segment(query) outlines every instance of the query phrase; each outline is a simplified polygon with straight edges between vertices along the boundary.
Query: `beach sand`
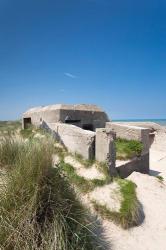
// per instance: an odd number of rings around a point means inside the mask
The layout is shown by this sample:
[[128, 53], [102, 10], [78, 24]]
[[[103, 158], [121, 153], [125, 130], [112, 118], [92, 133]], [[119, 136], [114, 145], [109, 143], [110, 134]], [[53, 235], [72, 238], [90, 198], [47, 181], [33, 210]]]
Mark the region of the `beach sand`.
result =
[[[128, 230], [124, 230], [117, 226], [113, 223], [109, 221], [103, 220], [103, 227], [106, 239], [112, 246], [106, 249], [113, 250], [166, 250], [166, 135], [165, 130], [163, 127], [157, 131], [154, 142], [151, 147], [150, 152], [150, 175], [133, 172], [128, 178], [137, 184], [137, 196], [143, 207], [145, 218], [143, 222], [140, 226], [132, 228]], [[164, 178], [163, 183], [157, 178], [155, 177], [159, 175]]]

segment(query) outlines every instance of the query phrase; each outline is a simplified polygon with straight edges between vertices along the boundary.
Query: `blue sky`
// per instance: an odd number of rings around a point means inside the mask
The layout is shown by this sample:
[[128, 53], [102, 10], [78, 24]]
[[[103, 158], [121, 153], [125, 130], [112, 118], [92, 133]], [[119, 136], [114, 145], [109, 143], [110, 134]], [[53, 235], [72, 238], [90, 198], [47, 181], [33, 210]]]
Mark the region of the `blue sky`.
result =
[[59, 103], [92, 103], [97, 104], [107, 111], [111, 118], [115, 119], [140, 118], [166, 118], [166, 10], [166, 0], [141, 0], [137, 1], [129, 0], [32, 0], [0, 0], [0, 120], [15, 119], [19, 118], [22, 112], [31, 107]]

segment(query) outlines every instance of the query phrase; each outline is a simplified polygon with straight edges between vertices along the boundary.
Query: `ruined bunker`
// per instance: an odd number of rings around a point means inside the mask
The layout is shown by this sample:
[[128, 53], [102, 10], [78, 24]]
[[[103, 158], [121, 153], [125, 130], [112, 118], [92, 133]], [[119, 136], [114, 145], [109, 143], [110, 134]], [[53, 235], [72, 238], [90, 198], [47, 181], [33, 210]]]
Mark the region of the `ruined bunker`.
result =
[[29, 125], [40, 126], [44, 120], [45, 123], [62, 123], [71, 124], [86, 130], [96, 131], [96, 128], [100, 128], [105, 127], [106, 122], [110, 121], [109, 120], [108, 115], [97, 106], [95, 105], [80, 104], [78, 105], [73, 105], [55, 104], [57, 105], [43, 106], [30, 109], [23, 114], [23, 129], [27, 128]]
[[[121, 177], [126, 177], [134, 171], [145, 173], [149, 173], [149, 151], [150, 143], [149, 134], [150, 132], [148, 128], [141, 127], [120, 123], [110, 122], [108, 116], [102, 109], [95, 105], [84, 104], [74, 105], [57, 104], [44, 107], [43, 106], [30, 109], [23, 114], [22, 121], [22, 126], [24, 130], [31, 125], [45, 129], [71, 153], [80, 155], [86, 159], [95, 159], [100, 162], [107, 162], [110, 169], [110, 174], [114, 176], [117, 172]], [[115, 143], [116, 137], [129, 140], [136, 140], [142, 142], [143, 148], [140, 157], [135, 157], [126, 162], [122, 162], [118, 163], [116, 160], [116, 150]]]

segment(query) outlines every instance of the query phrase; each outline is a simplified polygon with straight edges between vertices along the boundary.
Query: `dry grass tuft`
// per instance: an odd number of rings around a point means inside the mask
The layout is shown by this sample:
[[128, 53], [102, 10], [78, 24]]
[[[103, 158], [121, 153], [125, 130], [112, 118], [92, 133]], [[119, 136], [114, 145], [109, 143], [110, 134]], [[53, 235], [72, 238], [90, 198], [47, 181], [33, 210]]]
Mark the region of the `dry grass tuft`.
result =
[[0, 248], [5, 250], [40, 249], [74, 250], [79, 249], [83, 250], [94, 249], [91, 243], [92, 235], [88, 225], [89, 221], [83, 208], [76, 198], [74, 191], [66, 178], [61, 173], [59, 168], [52, 168], [52, 155], [55, 151], [53, 142], [47, 138], [47, 140], [29, 140], [27, 143], [5, 140], [0, 148], [0, 161], [3, 166], [10, 166], [10, 170], [7, 175], [7, 184], [3, 186], [1, 191], [0, 208]]

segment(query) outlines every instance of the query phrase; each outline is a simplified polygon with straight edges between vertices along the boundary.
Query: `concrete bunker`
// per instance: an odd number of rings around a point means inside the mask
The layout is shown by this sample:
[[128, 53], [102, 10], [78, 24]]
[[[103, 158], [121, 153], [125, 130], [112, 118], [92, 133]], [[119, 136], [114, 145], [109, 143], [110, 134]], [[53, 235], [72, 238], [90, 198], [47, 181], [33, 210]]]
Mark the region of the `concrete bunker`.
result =
[[86, 130], [95, 131], [97, 127], [98, 128], [102, 128], [105, 127], [106, 122], [110, 121], [107, 115], [102, 109], [95, 105], [85, 104], [72, 105], [60, 104], [55, 104], [57, 105], [52, 105], [43, 107], [39, 107], [30, 109], [23, 114], [23, 128], [25, 128], [24, 123], [24, 118], [31, 118], [31, 121], [32, 125], [37, 126], [37, 127], [41, 125], [41, 119], [46, 123], [65, 123], [70, 125], [74, 125], [78, 127], [82, 128]]
[[[95, 159], [101, 162], [107, 162], [110, 170], [110, 174], [114, 176], [118, 173], [122, 177], [126, 177], [134, 171], [145, 173], [149, 173], [149, 159], [150, 135], [150, 130], [146, 128], [133, 125], [129, 125], [120, 123], [109, 122], [107, 114], [95, 105], [79, 104], [81, 105], [71, 105], [57, 104], [59, 105], [54, 105], [43, 107], [32, 108], [23, 114], [23, 129], [28, 128], [31, 124], [37, 127], [41, 127], [48, 130], [53, 136], [57, 140], [63, 144], [67, 148], [69, 152], [81, 154], [86, 159]], [[140, 157], [136, 157], [126, 163], [117, 166], [116, 156], [115, 139], [116, 138], [123, 138], [129, 140], [139, 140], [143, 145], [143, 149]]]

